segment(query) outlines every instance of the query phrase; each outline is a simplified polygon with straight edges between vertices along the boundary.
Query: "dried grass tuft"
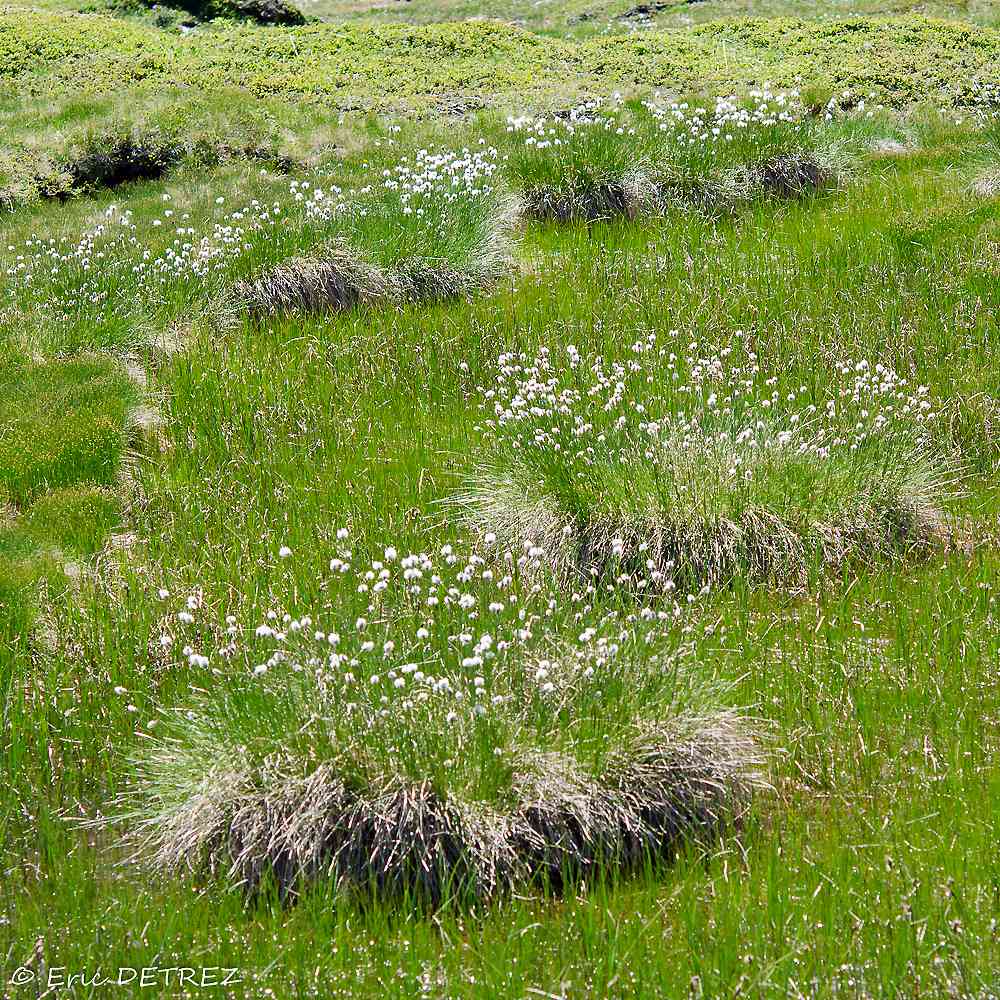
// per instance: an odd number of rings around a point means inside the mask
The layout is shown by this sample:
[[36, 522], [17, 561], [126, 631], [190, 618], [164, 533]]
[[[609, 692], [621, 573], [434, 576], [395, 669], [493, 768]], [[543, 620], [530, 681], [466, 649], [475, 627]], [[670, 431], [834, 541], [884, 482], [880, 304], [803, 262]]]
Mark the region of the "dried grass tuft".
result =
[[320, 764], [304, 774], [304, 760], [272, 759], [252, 772], [221, 766], [199, 776], [191, 771], [176, 742], [165, 742], [142, 764], [142, 776], [166, 795], [152, 812], [131, 814], [140, 821], [129, 837], [133, 859], [167, 871], [211, 872], [235, 880], [251, 897], [272, 880], [283, 900], [290, 901], [311, 884], [324, 881], [350, 897], [406, 900], [436, 907], [452, 900], [483, 900], [538, 884], [556, 893], [579, 877], [627, 871], [654, 859], [670, 859], [681, 842], [716, 836], [726, 824], [742, 820], [754, 789], [764, 786], [763, 757], [747, 720], [731, 712], [639, 725], [612, 754], [601, 774], [591, 774], [566, 752], [528, 750], [517, 753], [510, 800], [488, 803], [437, 792], [430, 783], [389, 778], [365, 788], [349, 787], [331, 764]]
[[232, 311], [260, 318], [286, 313], [338, 311], [356, 306], [400, 297], [399, 281], [393, 281], [379, 268], [364, 264], [346, 244], [336, 241], [310, 253], [299, 255], [270, 266], [255, 276], [236, 282], [227, 296], [227, 304]]
[[836, 466], [816, 466], [817, 488], [837, 497], [820, 510], [812, 510], [812, 497], [790, 455], [787, 469], [778, 450], [771, 458], [775, 494], [765, 501], [728, 494], [718, 469], [719, 456], [692, 448], [664, 455], [658, 477], [644, 477], [640, 459], [631, 473], [626, 462], [616, 473], [569, 497], [559, 480], [549, 483], [544, 472], [532, 471], [515, 457], [505, 464], [482, 465], [469, 476], [468, 488], [448, 501], [459, 517], [479, 534], [493, 533], [504, 545], [519, 551], [527, 546], [540, 546], [551, 570], [571, 587], [586, 579], [610, 584], [624, 576], [633, 581], [658, 573], [665, 584], [682, 592], [726, 585], [738, 576], [752, 583], [777, 583], [803, 588], [817, 568], [835, 572], [847, 564], [871, 564], [900, 554], [925, 552], [950, 537], [941, 505], [956, 473], [945, 460], [919, 449], [892, 456], [893, 468], [873, 467], [848, 474]]
[[773, 198], [790, 200], [805, 197], [837, 183], [846, 168], [846, 158], [803, 150], [773, 156], [755, 163], [749, 163], [725, 170], [696, 177], [668, 178], [662, 184], [662, 200], [695, 207], [708, 213], [731, 212], [761, 199]]
[[1000, 165], [986, 166], [974, 179], [971, 186], [972, 193], [978, 197], [985, 199], [990, 199], [1000, 196]]
[[836, 174], [829, 164], [822, 162], [815, 154], [808, 152], [798, 152], [774, 157], [747, 169], [747, 186], [752, 189], [756, 188], [768, 195], [786, 198], [800, 197], [821, 188], [833, 180]]

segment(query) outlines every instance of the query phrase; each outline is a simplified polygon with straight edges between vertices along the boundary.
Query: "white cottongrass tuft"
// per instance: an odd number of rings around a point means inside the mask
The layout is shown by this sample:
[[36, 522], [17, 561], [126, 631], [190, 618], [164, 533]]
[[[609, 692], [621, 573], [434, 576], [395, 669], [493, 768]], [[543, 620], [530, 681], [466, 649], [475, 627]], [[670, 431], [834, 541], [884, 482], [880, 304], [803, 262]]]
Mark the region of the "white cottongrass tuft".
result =
[[849, 359], [840, 363], [829, 391], [818, 395], [804, 386], [778, 387], [778, 377], [765, 378], [751, 349], [692, 344], [688, 356], [679, 357], [651, 337], [634, 345], [630, 357], [615, 363], [569, 351], [563, 361], [544, 349], [535, 357], [501, 356], [493, 383], [479, 387], [483, 442], [465, 489], [449, 501], [466, 523], [513, 548], [537, 544], [545, 551], [547, 564], [570, 586], [579, 578], [606, 586], [663, 595], [717, 586], [741, 576], [752, 581], [805, 584], [812, 570], [870, 563], [928, 545], [947, 536], [942, 509], [956, 474], [952, 464], [932, 447], [930, 430], [938, 418], [924, 386], [913, 387], [888, 366]]
[[[653, 858], [669, 859], [683, 841], [711, 838], [744, 817], [754, 790], [764, 785], [764, 758], [751, 720], [726, 705], [726, 694], [673, 625], [682, 609], [652, 613], [600, 610], [593, 587], [570, 595], [537, 582], [542, 550], [496, 550], [488, 558], [457, 541], [432, 554], [391, 546], [368, 562], [343, 545], [322, 606], [344, 609], [336, 623], [276, 610], [255, 628], [231, 629], [217, 659], [229, 664], [194, 701], [158, 713], [158, 727], [144, 740], [116, 818], [129, 821], [135, 858], [168, 870], [207, 869], [255, 891], [272, 878], [287, 898], [319, 879], [345, 892], [419, 898], [435, 905], [452, 898], [483, 898], [536, 884], [558, 891], [569, 877], [628, 869]], [[206, 632], [198, 619], [176, 641], [193, 655], [215, 660], [214, 650], [193, 647]]]

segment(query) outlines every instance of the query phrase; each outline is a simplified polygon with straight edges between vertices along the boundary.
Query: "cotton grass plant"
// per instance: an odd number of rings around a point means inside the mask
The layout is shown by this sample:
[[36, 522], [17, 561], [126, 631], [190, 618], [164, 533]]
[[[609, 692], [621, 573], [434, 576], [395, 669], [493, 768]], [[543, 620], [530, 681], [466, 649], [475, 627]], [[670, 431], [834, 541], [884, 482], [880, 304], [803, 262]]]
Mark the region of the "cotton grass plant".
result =
[[165, 624], [163, 644], [188, 665], [218, 674], [205, 694], [176, 711], [163, 711], [134, 764], [134, 780], [120, 807], [138, 857], [163, 869], [217, 872], [252, 892], [271, 879], [286, 898], [319, 880], [349, 895], [405, 898], [435, 905], [450, 899], [483, 899], [533, 885], [559, 890], [568, 878], [593, 878], [671, 857], [683, 842], [714, 837], [745, 814], [753, 790], [763, 784], [763, 758], [749, 720], [725, 705], [725, 695], [691, 651], [667, 636], [679, 607], [641, 614], [601, 610], [591, 586], [571, 595], [537, 580], [545, 555], [539, 547], [505, 549], [488, 540], [479, 552], [457, 542], [433, 553], [398, 554], [390, 547], [379, 560], [356, 560], [341, 532], [343, 546], [333, 560], [323, 605], [364, 612], [323, 624], [312, 616], [276, 611], [247, 636], [230, 620], [225, 644], [213, 650], [196, 650], [198, 600]]
[[764, 378], [753, 350], [693, 344], [682, 359], [650, 337], [633, 345], [631, 359], [619, 362], [583, 358], [573, 347], [559, 360], [543, 349], [535, 358], [507, 355], [498, 360], [495, 383], [477, 388], [484, 441], [464, 489], [450, 503], [464, 521], [514, 547], [530, 539], [543, 547], [556, 574], [567, 581], [587, 580], [652, 594], [689, 593], [742, 579], [803, 586], [815, 571], [870, 564], [943, 540], [946, 534], [943, 506], [955, 476], [954, 466], [933, 447], [929, 430], [936, 417], [924, 387], [913, 388], [890, 368], [861, 361], [840, 363], [837, 383], [817, 398], [803, 385], [779, 395], [776, 377]]
[[57, 350], [104, 348], [136, 354], [160, 331], [207, 317], [214, 325], [281, 313], [337, 310], [359, 304], [394, 304], [459, 297], [494, 283], [513, 268], [518, 215], [564, 220], [653, 214], [675, 205], [713, 211], [731, 209], [765, 196], [799, 196], [837, 177], [851, 143], [832, 112], [820, 119], [807, 118], [795, 98], [762, 91], [746, 103], [727, 97], [706, 108], [678, 104], [588, 103], [559, 118], [512, 118], [500, 149], [481, 138], [473, 148], [416, 152], [380, 169], [370, 164], [353, 186], [341, 187], [322, 176], [268, 186], [233, 209], [220, 195], [217, 210], [193, 214], [165, 193], [162, 212], [137, 219], [132, 209], [113, 204], [79, 237], [40, 237], [7, 246], [3, 263], [14, 305], [1, 319], [0, 335]]
[[514, 200], [496, 186], [497, 150], [458, 153], [422, 151], [383, 171], [379, 182], [349, 193], [306, 185], [294, 192], [302, 210], [290, 224], [286, 215], [281, 226], [261, 227], [251, 247], [229, 265], [235, 273], [245, 274], [232, 289], [228, 300], [235, 307], [257, 315], [300, 309], [335, 309], [360, 302], [430, 300], [459, 296], [496, 281], [510, 267], [513, 244]]
[[798, 197], [833, 183], [847, 166], [846, 144], [835, 132], [833, 103], [820, 119], [810, 115], [795, 94], [776, 94], [766, 89], [752, 92], [747, 98], [720, 97], [710, 106], [652, 99], [645, 102], [591, 101], [570, 110], [566, 115], [549, 117], [511, 116], [507, 122], [509, 150], [505, 168], [513, 186], [523, 194], [525, 211], [533, 217], [560, 221], [654, 214], [674, 205], [715, 211], [731, 210], [763, 197]]
[[233, 210], [220, 195], [217, 211], [197, 219], [165, 193], [161, 213], [138, 221], [130, 209], [111, 204], [93, 226], [75, 238], [29, 238], [24, 244], [7, 246], [4, 270], [15, 302], [10, 337], [27, 338], [17, 318], [30, 315], [39, 339], [61, 350], [100, 347], [136, 352], [159, 330], [204, 316], [222, 325], [242, 316], [302, 310], [327, 310], [375, 300], [391, 304], [468, 294], [495, 281], [513, 265], [515, 205], [511, 196], [495, 184], [497, 150], [420, 152], [401, 159], [360, 187], [344, 188], [295, 179], [274, 199], [253, 198]]

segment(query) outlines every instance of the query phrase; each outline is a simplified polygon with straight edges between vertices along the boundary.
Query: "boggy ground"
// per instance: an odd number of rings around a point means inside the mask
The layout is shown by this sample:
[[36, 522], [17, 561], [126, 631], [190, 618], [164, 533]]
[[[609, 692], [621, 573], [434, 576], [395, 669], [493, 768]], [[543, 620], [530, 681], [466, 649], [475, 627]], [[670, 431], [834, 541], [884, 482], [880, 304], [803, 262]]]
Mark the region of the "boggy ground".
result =
[[[477, 276], [450, 300], [369, 302], [345, 310], [242, 316], [224, 296], [245, 273], [177, 265], [135, 270], [146, 247], [156, 262], [173, 240], [227, 246], [243, 206], [295, 205], [294, 191], [357, 187], [415, 147], [504, 135], [478, 124], [391, 127], [311, 119], [343, 140], [287, 176], [261, 162], [179, 163], [159, 179], [26, 206], [5, 217], [0, 459], [0, 678], [4, 697], [0, 951], [6, 992], [33, 996], [52, 971], [211, 965], [241, 970], [229, 995], [406, 996], [991, 996], [1000, 959], [996, 896], [997, 541], [1000, 402], [997, 314], [1000, 243], [995, 196], [971, 191], [996, 156], [979, 106], [877, 118], [836, 184], [789, 200], [760, 195], [724, 213], [672, 202], [650, 216], [541, 224], [470, 200], [457, 230], [443, 222], [429, 260]], [[217, 734], [235, 734], [253, 788], [272, 760], [286, 791], [319, 745], [353, 785], [425, 768], [435, 789], [515, 814], [506, 748], [557, 751], [595, 775], [616, 773], [601, 739], [691, 709], [714, 719], [732, 708], [754, 741], [764, 779], [739, 821], [623, 871], [592, 865], [563, 886], [535, 882], [428, 911], [426, 899], [353, 900], [324, 878], [247, 898], [228, 879], [226, 845], [194, 839], [193, 870], [153, 876], [129, 860], [122, 834], [165, 830], [166, 808], [205, 778], [205, 750], [226, 767]], [[568, 578], [528, 548], [520, 582], [456, 580], [481, 603], [439, 612], [374, 602], [384, 568], [392, 591], [491, 564], [491, 526], [460, 518], [453, 503], [480, 471], [560, 440], [544, 417], [487, 424], [510, 385], [551, 375], [575, 387], [618, 364], [626, 375], [619, 399], [632, 436], [611, 467], [647, 473], [648, 415], [689, 433], [752, 425], [767, 409], [768, 476], [711, 495], [735, 520], [746, 497], [793, 525], [878, 523], [889, 504], [872, 482], [904, 483], [891, 497], [908, 511], [916, 481], [935, 530], [914, 535], [894, 513], [887, 545], [828, 562], [808, 555], [792, 578], [732, 569], [704, 592], [672, 578], [673, 566], [620, 563], [628, 536], [612, 523], [598, 581]], [[308, 663], [317, 626], [327, 648], [384, 663], [363, 697], [421, 690], [401, 645], [499, 697], [487, 743], [467, 743], [462, 703], [446, 703], [420, 727], [374, 726], [365, 753], [344, 763], [330, 734], [359, 738], [338, 694], [276, 748], [253, 727], [282, 716], [283, 671]], [[539, 486], [574, 502], [571, 526], [628, 514], [663, 519], [677, 509], [665, 494], [563, 488], [564, 466], [547, 461]], [[591, 640], [613, 632], [645, 644], [638, 675], [610, 672], [596, 694], [582, 680]], [[396, 203], [377, 202], [369, 221], [336, 230], [389, 271], [403, 259], [378, 228]], [[82, 250], [96, 282], [38, 240], [80, 235], [107, 224]], [[266, 267], [314, 239], [306, 225], [290, 243], [261, 244], [256, 262]], [[538, 611], [525, 639], [500, 588]], [[798, 426], [813, 466], [786, 462]], [[585, 393], [563, 416], [601, 422]], [[900, 477], [900, 455], [930, 463], [928, 475]], [[483, 632], [511, 639], [506, 655], [492, 660]], [[801, 482], [823, 485], [823, 505], [804, 502]], [[506, 206], [505, 181], [474, 168], [472, 187], [488, 176]], [[27, 260], [39, 277], [29, 291], [16, 267]], [[216, 872], [200, 865], [200, 848], [219, 851]], [[7, 985], [19, 964], [32, 970], [29, 985]], [[730, 470], [701, 457], [723, 484]]]

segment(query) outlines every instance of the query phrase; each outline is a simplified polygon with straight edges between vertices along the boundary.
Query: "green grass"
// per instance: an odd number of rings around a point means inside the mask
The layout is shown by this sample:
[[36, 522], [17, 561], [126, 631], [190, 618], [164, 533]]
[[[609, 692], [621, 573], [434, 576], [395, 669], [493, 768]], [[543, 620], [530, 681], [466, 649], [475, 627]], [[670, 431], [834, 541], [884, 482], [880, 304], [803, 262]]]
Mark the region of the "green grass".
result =
[[[326, 234], [291, 225], [287, 243], [217, 284], [183, 272], [158, 282], [135, 265], [162, 258], [183, 226], [213, 240], [244, 206], [294, 203], [289, 179], [237, 160], [17, 211], [6, 218], [0, 390], [0, 859], [0, 976], [12, 997], [45, 990], [7, 985], [21, 962], [36, 974], [148, 965], [235, 966], [243, 982], [231, 994], [351, 996], [987, 996], [996, 989], [997, 711], [1000, 332], [995, 199], [969, 193], [991, 147], [964, 110], [873, 118], [848, 181], [814, 199], [753, 199], [738, 212], [712, 216], [675, 203], [653, 217], [553, 224], [522, 220], [512, 266], [454, 299], [211, 321], [227, 283], [307, 252]], [[596, 369], [625, 372], [626, 400], [680, 425], [725, 403], [718, 425], [743, 428], [762, 405], [817, 432], [809, 406], [837, 400], [845, 434], [882, 412], [851, 392], [859, 372], [892, 369], [938, 416], [897, 411], [888, 432], [829, 465], [774, 450], [749, 485], [731, 489], [710, 449], [696, 448], [652, 475], [645, 454], [610, 448], [564, 494], [577, 511], [621, 502], [694, 516], [768, 506], [805, 526], [922, 481], [911, 458], [931, 456], [957, 480], [932, 498], [953, 528], [950, 544], [884, 558], [867, 549], [789, 587], [772, 580], [644, 601], [627, 588], [567, 587], [522, 547], [516, 602], [488, 611], [506, 564], [483, 539], [471, 581], [475, 608], [421, 606], [427, 592], [372, 593], [387, 554], [469, 552], [448, 503], [478, 463], [532, 462], [532, 449], [485, 424], [514, 378], [501, 365], [530, 365], [546, 349], [567, 384], [586, 388]], [[429, 104], [477, 94], [561, 104], [614, 84], [705, 90], [804, 71], [810, 83], [873, 89], [903, 106], [919, 91], [960, 100], [995, 57], [994, 33], [912, 19], [890, 22], [873, 60], [874, 21], [715, 23], [699, 31], [557, 43], [491, 25], [402, 28], [209, 29], [184, 40], [120, 20], [5, 14], [6, 68], [20, 91], [8, 110], [23, 124], [28, 91], [60, 96], [81, 81], [117, 95], [141, 72], [149, 91], [174, 72], [209, 90], [221, 76], [251, 94], [330, 96], [340, 105]], [[519, 892], [427, 911], [390, 898], [354, 903], [329, 878], [281, 879], [289, 849], [330, 864], [314, 840], [286, 836], [324, 765], [357, 789], [397, 791], [426, 779], [436, 798], [518, 815], [512, 748], [555, 754], [594, 782], [613, 776], [636, 726], [672, 720], [691, 692], [703, 717], [736, 705], [761, 735], [769, 780], [738, 827], [618, 871], [590, 870], [570, 887], [519, 882]], [[358, 190], [412, 148], [494, 140], [498, 122], [336, 126], [304, 109], [293, 140], [319, 125], [342, 148], [319, 158], [309, 184]], [[518, 696], [494, 714], [408, 719], [394, 683], [417, 658], [457, 681]], [[558, 677], [559, 653], [624, 630], [645, 652], [594, 672], [602, 695], [580, 683], [554, 704], [532, 687]], [[317, 628], [338, 633], [354, 658], [375, 657], [360, 717], [348, 718], [340, 686], [316, 687]], [[384, 217], [358, 236], [385, 267], [429, 245], [418, 225], [393, 243]], [[145, 832], [165, 861], [198, 860], [192, 872], [151, 875], [122, 851]], [[450, 261], [481, 258], [467, 217], [431, 256]], [[513, 641], [495, 660], [462, 666], [486, 633]], [[227, 875], [241, 853], [261, 891], [249, 901]], [[615, 421], [589, 398], [575, 410], [605, 433]], [[160, 411], [163, 426], [141, 437], [135, 406]], [[293, 642], [255, 632], [262, 621], [282, 632], [310, 617]], [[79, 238], [125, 213], [81, 255]], [[221, 809], [202, 827], [198, 789]], [[421, 827], [386, 809], [418, 846]], [[544, 411], [523, 427], [554, 434]], [[330, 568], [347, 546], [353, 572]], [[442, 570], [442, 594], [465, 561]], [[629, 408], [630, 433], [651, 416]], [[25, 285], [18, 253], [39, 277]], [[91, 112], [65, 108], [69, 125]], [[903, 146], [868, 150], [879, 137]]]
[[0, 689], [6, 694], [32, 642], [32, 632], [39, 609], [39, 588], [59, 594], [68, 586], [66, 563], [93, 554], [120, 519], [120, 502], [117, 496], [123, 453], [128, 438], [127, 419], [138, 393], [118, 364], [108, 358], [88, 357], [69, 360], [37, 362], [8, 361], [0, 371], [0, 628]]
[[162, 93], [148, 101], [133, 94], [130, 100], [99, 98], [82, 99], [78, 95], [57, 102], [35, 101], [12, 105], [4, 116], [10, 144], [0, 163], [0, 208], [8, 211], [41, 198], [69, 199], [136, 180], [157, 179], [183, 162], [202, 170], [231, 159], [246, 158], [272, 168], [288, 169], [295, 161], [281, 150], [280, 120], [263, 107], [245, 107], [238, 94], [223, 90], [209, 97]]
[[126, 434], [125, 419], [136, 392], [118, 366], [104, 358], [81, 359], [15, 365], [2, 372], [0, 412], [4, 429], [0, 435], [0, 493], [6, 501], [23, 507], [48, 490], [84, 482], [112, 485], [115, 481]]

